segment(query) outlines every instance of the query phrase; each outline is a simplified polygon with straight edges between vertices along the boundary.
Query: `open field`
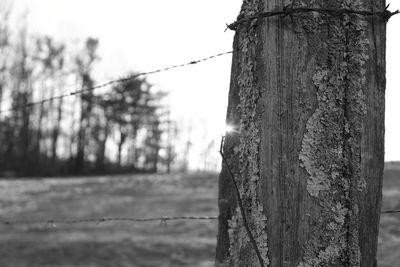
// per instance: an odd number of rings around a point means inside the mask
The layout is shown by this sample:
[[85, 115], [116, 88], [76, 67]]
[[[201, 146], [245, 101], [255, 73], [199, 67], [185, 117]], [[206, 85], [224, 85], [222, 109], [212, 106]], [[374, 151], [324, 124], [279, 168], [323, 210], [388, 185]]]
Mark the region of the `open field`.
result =
[[[40, 225], [31, 227], [17, 226], [2, 226], [0, 238], [0, 267], [24, 267], [77, 266], [81, 267], [114, 266], [212, 266], [217, 222], [213, 221], [171, 221], [165, 226], [159, 222], [83, 224], [73, 225]], [[2, 212], [1, 216], [21, 219], [54, 217], [59, 218], [98, 217], [150, 217], [192, 215], [217, 215], [216, 198], [216, 176], [199, 177], [195, 176], [184, 177], [180, 175], [162, 176], [158, 175], [98, 177], [59, 180], [49, 179], [38, 181], [4, 181], [0, 183]]]
[[[204, 267], [213, 265], [217, 221], [170, 221], [166, 226], [159, 222], [129, 223], [113, 223], [65, 225], [0, 226], [0, 267], [73, 267], [139, 266], [144, 267], [197, 266]], [[4, 218], [24, 219], [41, 218], [115, 217], [150, 217], [190, 215], [217, 215], [217, 175], [142, 175], [132, 176], [123, 175], [111, 177], [92, 177], [88, 178], [0, 181], [0, 216]], [[379, 242], [379, 267], [400, 267], [400, 214], [382, 215]], [[400, 168], [396, 170], [386, 170], [383, 208], [400, 208]]]
[[[382, 214], [380, 222], [380, 231], [378, 249], [378, 266], [383, 267], [400, 267], [400, 214]], [[392, 165], [386, 165], [383, 186], [383, 194], [382, 205], [383, 209], [400, 209], [400, 164]]]

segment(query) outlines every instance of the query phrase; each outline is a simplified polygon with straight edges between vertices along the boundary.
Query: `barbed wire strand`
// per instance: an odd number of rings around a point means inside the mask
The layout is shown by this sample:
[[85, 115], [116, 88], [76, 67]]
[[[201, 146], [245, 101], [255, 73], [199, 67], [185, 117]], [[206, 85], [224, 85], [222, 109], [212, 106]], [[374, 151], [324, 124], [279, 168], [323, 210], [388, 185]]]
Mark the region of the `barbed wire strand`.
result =
[[227, 160], [223, 152], [223, 148], [225, 139], [225, 135], [221, 139], [220, 149], [219, 152], [225, 165], [227, 169], [234, 187], [239, 208], [242, 216], [243, 221], [243, 225], [246, 231], [254, 250], [255, 250], [257, 257], [261, 267], [264, 267], [264, 261], [262, 258], [261, 253], [257, 245], [257, 243], [251, 231], [248, 223], [246, 214], [244, 208], [243, 202], [241, 196], [236, 180]]
[[[69, 92], [56, 96], [51, 97], [27, 103], [24, 107], [25, 108], [40, 104], [51, 101], [59, 99], [76, 95], [82, 94], [96, 90], [102, 88], [118, 83], [122, 83], [130, 81], [135, 79], [141, 76], [149, 75], [163, 72], [178, 68], [184, 67], [197, 64], [219, 57], [233, 53], [233, 51], [224, 52], [210, 56], [196, 60], [191, 61], [186, 63], [174, 65], [168, 67], [145, 72], [138, 73], [127, 77], [109, 81], [101, 84], [95, 85], [95, 86]], [[0, 114], [8, 111], [13, 111], [13, 108], [6, 109], [0, 110]]]
[[345, 8], [323, 8], [301, 7], [294, 7], [294, 1], [290, 4], [285, 6], [282, 10], [276, 11], [264, 12], [251, 16], [241, 18], [236, 21], [232, 23], [227, 25], [227, 29], [235, 30], [239, 24], [247, 23], [252, 21], [255, 19], [259, 19], [268, 17], [279, 16], [289, 16], [293, 19], [292, 15], [294, 14], [314, 12], [330, 15], [347, 14], [353, 14], [365, 16], [376, 16], [382, 19], [386, 22], [393, 16], [399, 14], [400, 12], [399, 10], [392, 12], [388, 10], [390, 5], [388, 4], [383, 11], [357, 10]]
[[[78, 218], [70, 219], [72, 218], [60, 219], [45, 219], [23, 220], [16, 220], [0, 219], [0, 224], [7, 225], [32, 225], [43, 224], [48, 225], [67, 224], [71, 224], [94, 223], [99, 224], [109, 222], [149, 222], [158, 221], [161, 223], [166, 223], [167, 221], [190, 220], [215, 220], [219, 218], [218, 216], [176, 216], [172, 217], [166, 216], [162, 216], [160, 217], [144, 218], [122, 217], [110, 217], [88, 218]], [[383, 210], [380, 214], [394, 214], [399, 213], [400, 215], [400, 210]], [[224, 162], [226, 165], [226, 159], [224, 155]], [[236, 187], [238, 187], [235, 180]], [[245, 218], [246, 224], [247, 226], [247, 221]]]
[[400, 213], [400, 209], [398, 210], [385, 210], [381, 211], [381, 214], [391, 214]]
[[0, 223], [4, 225], [32, 225], [43, 224], [48, 225], [67, 224], [71, 224], [94, 223], [99, 224], [109, 222], [145, 222], [160, 221], [160, 223], [166, 223], [167, 221], [188, 220], [216, 220], [219, 216], [177, 216], [173, 217], [163, 216], [162, 217], [146, 218], [119, 217], [111, 217], [89, 218], [63, 219], [49, 219], [27, 220], [0, 220]]

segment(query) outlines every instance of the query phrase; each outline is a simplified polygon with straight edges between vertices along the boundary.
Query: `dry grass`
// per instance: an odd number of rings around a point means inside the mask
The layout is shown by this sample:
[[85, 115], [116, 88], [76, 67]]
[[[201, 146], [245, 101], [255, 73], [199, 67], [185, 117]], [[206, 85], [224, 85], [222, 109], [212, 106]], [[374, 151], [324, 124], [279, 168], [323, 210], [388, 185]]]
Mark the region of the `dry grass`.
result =
[[[212, 266], [215, 243], [216, 221], [170, 221], [165, 227], [158, 222], [142, 223], [113, 223], [68, 225], [19, 226], [2, 226], [0, 238], [0, 267], [19, 267], [82, 266], [88, 267], [115, 266]], [[2, 216], [19, 219], [56, 217], [60, 218], [97, 217], [106, 216], [152, 217], [189, 215], [216, 215], [216, 175], [200, 177], [195, 175], [185, 177], [178, 175], [163, 176], [159, 175], [147, 175], [145, 176], [124, 176], [54, 180], [24, 181], [4, 181], [0, 183]]]
[[[382, 214], [380, 222], [380, 232], [378, 242], [378, 267], [400, 267], [400, 214]], [[383, 189], [383, 196], [382, 205], [383, 209], [400, 209], [400, 165], [388, 165], [387, 163], [385, 170]]]
[[[15, 226], [0, 226], [0, 267], [48, 267], [52, 266], [63, 267], [118, 267], [133, 266], [148, 267], [197, 266], [202, 267], [213, 266], [217, 221], [170, 221], [166, 227], [157, 222], [143, 223], [114, 223], [67, 225]], [[137, 176], [123, 176], [86, 178], [0, 181], [0, 216], [18, 219], [58, 217], [67, 218], [113, 216], [150, 217], [192, 215], [217, 215], [217, 175], [139, 175]], [[382, 215], [379, 242], [379, 267], [400, 267], [400, 214]], [[384, 185], [384, 208], [400, 208], [400, 170], [387, 170]]]

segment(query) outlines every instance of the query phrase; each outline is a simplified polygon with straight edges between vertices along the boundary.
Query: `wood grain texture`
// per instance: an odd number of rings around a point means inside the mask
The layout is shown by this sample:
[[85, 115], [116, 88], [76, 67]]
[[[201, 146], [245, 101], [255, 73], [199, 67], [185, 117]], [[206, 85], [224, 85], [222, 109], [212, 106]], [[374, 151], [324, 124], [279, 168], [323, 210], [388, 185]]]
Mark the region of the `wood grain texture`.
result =
[[[241, 97], [242, 83], [238, 81], [245, 65], [241, 43], [246, 41], [245, 33], [251, 26], [256, 38], [256, 56], [252, 58], [253, 91], [260, 94], [255, 109], [256, 134], [259, 138], [256, 157], [241, 158], [240, 150], [250, 128], [244, 126], [240, 134], [227, 137], [224, 152], [231, 159], [232, 167], [244, 189], [251, 179], [240, 169], [247, 161], [258, 161], [257, 194], [253, 195], [243, 189], [242, 196], [250, 202], [252, 197], [261, 203], [267, 220], [265, 229], [268, 239], [268, 266], [375, 266], [384, 158], [385, 30], [386, 24], [379, 19], [344, 15], [338, 17], [311, 13], [295, 15], [292, 20], [288, 17], [273, 17], [260, 20], [250, 25], [238, 27], [235, 39], [227, 121], [236, 125], [243, 125], [243, 109], [237, 108], [243, 105]], [[216, 262], [218, 266], [255, 266], [249, 264], [251, 255], [245, 241], [238, 255], [233, 255], [231, 247], [234, 236], [229, 234], [237, 203], [224, 165], [220, 177], [219, 199], [220, 215]], [[365, 8], [383, 10], [385, 1], [305, 0], [296, 2], [299, 6]], [[279, 10], [291, 2], [279, 0], [264, 0], [260, 1], [244, 1], [244, 5], [257, 5], [260, 11]], [[249, 216], [254, 205], [249, 205]]]

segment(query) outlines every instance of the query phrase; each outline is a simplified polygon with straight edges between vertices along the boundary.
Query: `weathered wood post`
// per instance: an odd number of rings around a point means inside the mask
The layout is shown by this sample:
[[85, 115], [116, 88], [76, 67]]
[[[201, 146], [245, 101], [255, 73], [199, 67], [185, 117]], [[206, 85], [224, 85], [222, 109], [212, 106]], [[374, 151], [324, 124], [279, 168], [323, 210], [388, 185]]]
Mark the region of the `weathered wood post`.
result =
[[[223, 150], [228, 164], [223, 164], [219, 184], [219, 202], [220, 214], [216, 266], [263, 266], [283, 267], [340, 266], [376, 266], [376, 255], [384, 156], [385, 33], [386, 25], [384, 13], [365, 15], [341, 12], [346, 9], [376, 12], [385, 10], [384, 0], [310, 0], [296, 1], [292, 7], [288, 6], [291, 2], [284, 0], [244, 0], [237, 23], [233, 25], [236, 30], [227, 121], [239, 131], [227, 134]], [[229, 171], [233, 172], [239, 189], [247, 222], [257, 246], [258, 255], [246, 230]], [[245, 20], [266, 11], [287, 10], [283, 15]], [[317, 12], [288, 12], [295, 9], [308, 7], [328, 10]]]

